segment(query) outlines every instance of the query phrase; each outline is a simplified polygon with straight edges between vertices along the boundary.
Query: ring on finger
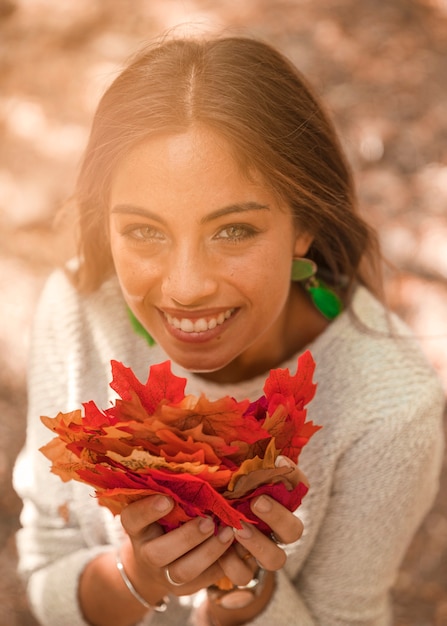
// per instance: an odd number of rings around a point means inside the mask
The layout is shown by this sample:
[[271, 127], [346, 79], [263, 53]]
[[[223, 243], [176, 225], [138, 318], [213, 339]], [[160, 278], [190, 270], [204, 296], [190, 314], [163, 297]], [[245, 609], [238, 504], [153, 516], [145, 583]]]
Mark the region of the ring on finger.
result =
[[270, 538], [272, 542], [279, 546], [284, 546], [285, 544], [274, 534], [276, 533], [271, 532], [270, 534]]
[[256, 567], [260, 567], [258, 560], [249, 552], [248, 552], [242, 556], [241, 560], [246, 563], [247, 567], [251, 569], [250, 564], [250, 562], [255, 563]]
[[182, 585], [185, 583], [180, 582], [176, 582], [171, 576], [168, 566], [167, 565], [164, 569], [164, 573], [167, 580], [171, 585], [177, 587]]

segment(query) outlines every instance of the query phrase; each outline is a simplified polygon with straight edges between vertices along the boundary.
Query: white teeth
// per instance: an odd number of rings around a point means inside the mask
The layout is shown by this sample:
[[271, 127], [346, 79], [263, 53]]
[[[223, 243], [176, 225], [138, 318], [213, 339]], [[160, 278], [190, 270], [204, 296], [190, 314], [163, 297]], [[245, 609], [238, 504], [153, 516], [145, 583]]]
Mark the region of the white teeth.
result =
[[168, 322], [177, 329], [181, 329], [183, 332], [190, 333], [194, 332], [198, 333], [213, 329], [217, 326], [223, 324], [225, 320], [229, 319], [233, 313], [235, 309], [228, 309], [227, 311], [223, 312], [216, 316], [207, 320], [204, 318], [200, 318], [194, 321], [188, 318], [183, 318], [179, 319], [167, 314], [164, 314]]
[[194, 330], [194, 323], [190, 320], [185, 318], [180, 321], [180, 329], [185, 332], [193, 332]]
[[198, 319], [194, 324], [194, 331], [197, 332], [203, 332], [207, 330], [208, 329], [208, 325], [205, 319]]

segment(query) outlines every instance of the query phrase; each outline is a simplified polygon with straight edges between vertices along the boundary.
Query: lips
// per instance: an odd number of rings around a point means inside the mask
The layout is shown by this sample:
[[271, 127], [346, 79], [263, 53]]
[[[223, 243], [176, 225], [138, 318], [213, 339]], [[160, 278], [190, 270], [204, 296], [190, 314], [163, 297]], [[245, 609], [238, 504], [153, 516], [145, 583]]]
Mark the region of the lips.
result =
[[231, 308], [212, 316], [206, 316], [195, 319], [185, 317], [175, 316], [165, 312], [164, 313], [165, 318], [169, 325], [178, 330], [180, 330], [185, 333], [203, 333], [212, 330], [221, 325], [232, 316], [236, 309]]

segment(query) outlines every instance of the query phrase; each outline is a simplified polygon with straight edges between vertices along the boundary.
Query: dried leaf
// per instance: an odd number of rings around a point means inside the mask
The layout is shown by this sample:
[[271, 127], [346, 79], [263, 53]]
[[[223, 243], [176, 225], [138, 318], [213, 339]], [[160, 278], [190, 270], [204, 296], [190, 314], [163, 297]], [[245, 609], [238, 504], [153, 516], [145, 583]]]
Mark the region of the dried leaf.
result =
[[74, 479], [93, 485], [99, 502], [117, 515], [129, 503], [152, 494], [161, 493], [172, 497], [175, 504], [173, 511], [160, 521], [166, 531], [196, 516], [211, 515], [216, 523], [240, 528], [242, 521], [253, 521], [266, 533], [269, 529], [251, 513], [250, 500], [263, 493], [269, 494], [292, 511], [297, 507], [307, 490], [304, 476], [294, 468], [275, 466], [275, 459], [281, 454], [297, 459], [302, 448], [319, 427], [306, 420], [306, 405], [316, 392], [312, 379], [314, 364], [309, 352], [300, 357], [296, 374], [292, 377], [287, 369], [271, 371], [264, 388], [265, 395], [252, 404], [247, 400], [239, 402], [228, 396], [212, 401], [203, 396], [184, 395], [186, 380], [172, 374], [169, 361], [151, 367], [146, 384], [139, 382], [132, 371], [117, 361], [112, 361], [113, 378], [111, 386], [120, 396], [113, 406], [103, 411], [90, 401], [83, 404], [83, 416], [81, 410], [59, 414], [54, 418], [42, 416], [42, 422], [57, 436], [40, 450], [52, 461], [52, 471], [65, 481]]

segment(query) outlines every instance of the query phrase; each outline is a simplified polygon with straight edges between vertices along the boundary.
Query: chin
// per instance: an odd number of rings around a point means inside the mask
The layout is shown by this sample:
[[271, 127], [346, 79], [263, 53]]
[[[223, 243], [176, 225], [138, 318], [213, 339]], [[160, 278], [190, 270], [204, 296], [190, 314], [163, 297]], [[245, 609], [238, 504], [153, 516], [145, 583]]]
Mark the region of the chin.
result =
[[179, 366], [192, 373], [201, 374], [213, 374], [225, 369], [231, 364], [236, 357], [232, 356], [227, 359], [211, 360], [199, 357], [191, 358], [178, 358], [172, 357], [172, 360]]
[[176, 363], [186, 370], [192, 373], [199, 374], [210, 374], [218, 372], [226, 367], [228, 363], [207, 366], [202, 364], [198, 365], [195, 363], [183, 362], [176, 361]]

